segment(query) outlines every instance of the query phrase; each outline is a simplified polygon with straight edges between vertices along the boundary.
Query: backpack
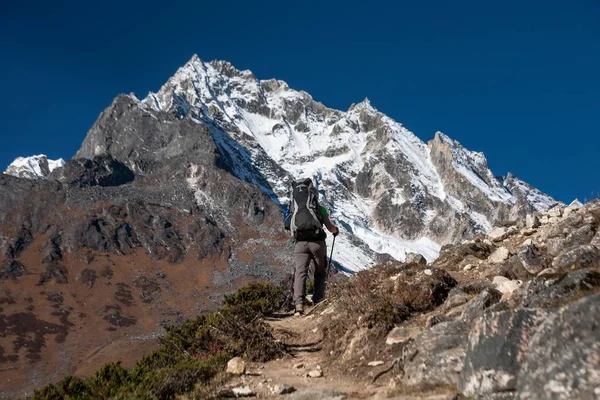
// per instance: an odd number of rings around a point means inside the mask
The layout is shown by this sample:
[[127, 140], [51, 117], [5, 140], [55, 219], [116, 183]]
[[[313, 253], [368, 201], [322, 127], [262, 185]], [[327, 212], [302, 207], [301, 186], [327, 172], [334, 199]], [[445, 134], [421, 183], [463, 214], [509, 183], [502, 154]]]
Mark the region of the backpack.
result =
[[290, 206], [288, 212], [285, 217], [285, 227], [294, 233], [294, 238], [299, 241], [314, 240], [324, 240], [326, 235], [323, 229], [323, 219], [319, 211], [318, 192], [314, 186], [311, 179], [308, 178], [301, 181], [293, 182], [291, 187]]

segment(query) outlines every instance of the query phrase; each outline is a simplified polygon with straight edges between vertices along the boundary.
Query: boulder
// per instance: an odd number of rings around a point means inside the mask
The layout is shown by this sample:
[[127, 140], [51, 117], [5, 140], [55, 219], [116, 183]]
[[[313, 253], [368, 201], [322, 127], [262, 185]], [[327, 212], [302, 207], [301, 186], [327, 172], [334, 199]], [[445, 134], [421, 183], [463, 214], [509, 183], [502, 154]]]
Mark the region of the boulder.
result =
[[245, 363], [243, 359], [239, 357], [235, 357], [235, 358], [230, 359], [227, 364], [226, 372], [229, 373], [237, 375], [241, 375], [245, 373], [246, 369], [246, 367]]
[[495, 264], [501, 263], [507, 260], [510, 255], [510, 251], [505, 247], [501, 247], [497, 249], [490, 255], [488, 261]]
[[554, 275], [547, 275], [535, 278], [530, 281], [522, 301], [523, 307], [543, 307], [556, 308], [556, 306], [569, 301], [570, 296], [593, 289], [600, 287], [600, 272], [593, 270], [581, 270], [558, 273]]
[[562, 208], [560, 206], [556, 206], [548, 210], [547, 214], [550, 218], [555, 217], [561, 217], [563, 212]]
[[507, 278], [500, 276], [495, 276], [493, 282], [494, 286], [498, 291], [504, 295], [511, 294], [522, 286], [523, 282], [520, 280], [511, 280]]
[[502, 241], [507, 238], [509, 234], [506, 228], [502, 227], [497, 227], [492, 230], [492, 231], [488, 233], [488, 237], [494, 242], [498, 242]]
[[565, 242], [565, 246], [568, 247], [576, 246], [585, 245], [590, 243], [595, 234], [595, 230], [593, 229], [591, 225], [585, 225], [571, 232], [567, 237]]
[[528, 228], [536, 228], [540, 226], [541, 224], [537, 215], [533, 214], [528, 214], [526, 217], [526, 221], [525, 226]]
[[426, 261], [425, 257], [420, 254], [416, 253], [410, 253], [410, 252], [406, 254], [406, 258], [405, 262], [408, 263], [412, 263], [420, 265], [426, 265], [427, 263], [427, 259]]
[[272, 388], [272, 392], [277, 395], [280, 395], [292, 393], [296, 390], [293, 386], [286, 384], [277, 384]]
[[521, 247], [518, 253], [518, 257], [524, 269], [531, 275], [535, 275], [544, 269], [549, 266], [550, 262], [544, 256], [544, 252], [534, 244], [529, 244]]
[[596, 247], [592, 245], [586, 245], [564, 250], [553, 261], [552, 266], [560, 270], [581, 269], [600, 266], [600, 250]]
[[550, 399], [597, 399], [600, 395], [600, 295], [587, 297], [561, 309], [556, 313], [548, 317], [535, 334], [529, 344], [529, 348], [524, 358], [518, 377], [516, 398], [525, 400]]
[[463, 367], [458, 382], [458, 388], [464, 396], [482, 396], [502, 392], [508, 392], [516, 390], [520, 364], [526, 353], [531, 339], [541, 324], [547, 317], [548, 313], [540, 310], [519, 309], [492, 313], [482, 316], [475, 324], [469, 335], [469, 342]]
[[402, 344], [407, 342], [422, 332], [420, 329], [409, 327], [394, 327], [388, 334], [386, 340], [386, 345]]
[[453, 288], [449, 293], [447, 298], [443, 305], [443, 310], [448, 310], [466, 303], [470, 300], [470, 296], [462, 290], [457, 288]]
[[468, 334], [470, 327], [468, 323], [458, 321], [440, 322], [414, 338], [415, 339], [407, 344], [403, 353], [403, 363], [404, 371], [403, 384], [416, 389], [430, 389], [450, 385], [455, 386], [458, 381], [458, 377], [462, 368], [466, 351]]
[[484, 290], [475, 298], [468, 303], [467, 307], [464, 311], [461, 316], [462, 320], [470, 322], [480, 317], [485, 309], [497, 303], [501, 299], [502, 295], [497, 289], [489, 288]]
[[558, 237], [554, 237], [556, 238], [551, 238], [546, 240], [545, 243], [547, 251], [548, 254], [552, 256], [556, 256], [562, 252], [565, 247], [566, 240], [564, 238]]

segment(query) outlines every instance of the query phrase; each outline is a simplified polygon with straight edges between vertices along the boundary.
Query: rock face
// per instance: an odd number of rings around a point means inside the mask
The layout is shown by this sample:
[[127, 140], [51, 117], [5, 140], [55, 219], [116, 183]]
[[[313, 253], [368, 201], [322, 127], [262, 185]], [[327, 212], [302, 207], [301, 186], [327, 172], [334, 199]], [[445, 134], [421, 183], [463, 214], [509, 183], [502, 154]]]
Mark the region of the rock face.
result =
[[521, 309], [514, 311], [506, 311], [487, 314], [477, 321], [469, 335], [469, 343], [463, 367], [458, 383], [459, 390], [466, 396], [472, 396], [514, 391], [517, 385], [517, 378], [520, 368], [520, 364], [528, 348], [529, 342], [539, 326], [547, 318], [547, 313], [542, 311]]
[[428, 390], [439, 386], [456, 385], [466, 354], [467, 338], [470, 327], [467, 323], [450, 321], [437, 324], [428, 330], [415, 337], [415, 339], [407, 345], [403, 354], [404, 372], [403, 382], [408, 386], [424, 390]]
[[521, 368], [517, 385], [517, 399], [595, 399], [599, 397], [600, 377], [600, 295], [585, 298], [574, 304], [564, 307], [547, 319], [532, 338]]

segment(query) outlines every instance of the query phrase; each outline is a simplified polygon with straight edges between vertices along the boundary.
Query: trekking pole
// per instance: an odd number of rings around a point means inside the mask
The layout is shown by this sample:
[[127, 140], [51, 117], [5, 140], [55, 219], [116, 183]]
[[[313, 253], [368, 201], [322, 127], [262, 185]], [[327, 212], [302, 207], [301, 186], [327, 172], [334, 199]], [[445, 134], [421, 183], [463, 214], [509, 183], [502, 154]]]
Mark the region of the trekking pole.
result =
[[329, 279], [330, 275], [330, 271], [331, 269], [333, 252], [336, 238], [337, 235], [335, 235], [334, 237], [333, 235], [333, 240], [332, 244], [330, 257], [327, 270], [327, 279]]

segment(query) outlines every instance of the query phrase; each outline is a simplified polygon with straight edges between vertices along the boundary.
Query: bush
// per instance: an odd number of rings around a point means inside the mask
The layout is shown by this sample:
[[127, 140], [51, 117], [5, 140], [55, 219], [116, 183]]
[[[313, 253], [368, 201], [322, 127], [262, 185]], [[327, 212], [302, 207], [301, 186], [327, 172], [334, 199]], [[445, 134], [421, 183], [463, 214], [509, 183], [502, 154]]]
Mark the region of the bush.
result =
[[214, 377], [223, 370], [227, 361], [232, 357], [241, 356], [253, 361], [267, 361], [283, 354], [283, 346], [274, 339], [269, 328], [260, 318], [279, 309], [283, 298], [283, 288], [267, 283], [254, 283], [225, 298], [225, 306], [215, 312], [202, 314], [178, 327], [173, 326], [167, 327], [165, 335], [161, 337], [159, 349], [143, 358], [130, 370], [123, 368], [120, 363], [110, 363], [101, 368], [96, 374], [85, 380], [69, 376], [55, 385], [51, 384], [33, 393], [33, 399], [94, 399], [101, 398], [124, 399], [172, 399], [177, 395], [189, 392], [198, 384], [209, 384]]

